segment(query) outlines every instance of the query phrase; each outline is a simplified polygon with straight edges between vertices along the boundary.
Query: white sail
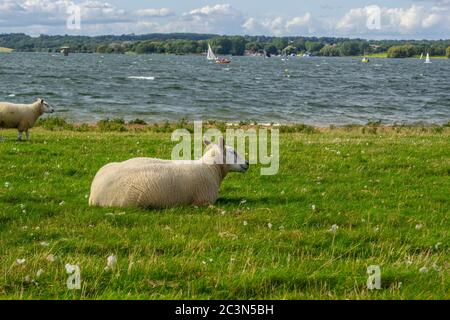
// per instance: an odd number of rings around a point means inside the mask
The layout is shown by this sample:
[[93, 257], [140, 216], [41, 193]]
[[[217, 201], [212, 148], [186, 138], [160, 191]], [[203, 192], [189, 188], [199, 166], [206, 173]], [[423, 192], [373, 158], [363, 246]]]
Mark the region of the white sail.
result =
[[210, 60], [217, 60], [217, 58], [214, 53], [212, 49], [210, 44], [208, 44], [208, 48], [207, 59]]
[[427, 53], [426, 59], [425, 63], [431, 63], [429, 53]]
[[424, 59], [423, 58], [423, 53], [421, 53], [420, 60]]

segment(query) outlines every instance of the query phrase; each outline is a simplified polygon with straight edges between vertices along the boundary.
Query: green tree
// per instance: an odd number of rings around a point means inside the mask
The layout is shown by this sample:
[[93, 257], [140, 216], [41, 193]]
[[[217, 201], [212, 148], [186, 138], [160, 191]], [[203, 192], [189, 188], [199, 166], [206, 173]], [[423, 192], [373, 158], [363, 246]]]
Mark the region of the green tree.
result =
[[449, 58], [450, 60], [450, 45], [448, 48], [447, 46], [446, 53], [447, 58]]
[[252, 42], [248, 42], [246, 45], [246, 50], [247, 50], [253, 53], [261, 52], [262, 51], [264, 47], [263, 47], [262, 43], [254, 41]]
[[416, 48], [412, 45], [411, 44], [407, 44], [405, 45], [397, 46], [393, 46], [388, 49], [387, 56], [390, 58], [405, 58], [414, 56], [417, 52]]
[[308, 41], [305, 43], [305, 47], [308, 52], [317, 54], [318, 53], [319, 53], [322, 48], [325, 45], [319, 42], [313, 41]]
[[326, 45], [320, 50], [319, 54], [322, 56], [339, 56], [340, 54], [340, 48], [336, 45]]
[[156, 51], [155, 46], [153, 43], [149, 42], [145, 41], [147, 42], [140, 42], [140, 43], [136, 45], [135, 50], [136, 53], [141, 54], [145, 54], [152, 53]]
[[275, 45], [270, 43], [271, 44], [266, 45], [265, 50], [267, 53], [272, 54], [278, 54], [278, 50], [276, 46]]
[[340, 55], [345, 56], [352, 56], [361, 54], [361, 47], [359, 42], [353, 41], [349, 41], [351, 42], [344, 42], [340, 47]]
[[240, 56], [244, 55], [246, 47], [246, 44], [247, 42], [244, 37], [240, 36], [236, 36], [231, 38], [232, 45], [231, 52], [232, 55]]
[[274, 38], [270, 43], [276, 47], [278, 52], [280, 52], [285, 48], [287, 47], [288, 43], [288, 41], [284, 38]]
[[217, 37], [213, 39], [212, 38], [211, 44], [213, 48], [213, 50], [219, 54], [230, 54], [231, 52], [233, 43], [232, 42], [228, 37], [222, 36], [224, 37]]

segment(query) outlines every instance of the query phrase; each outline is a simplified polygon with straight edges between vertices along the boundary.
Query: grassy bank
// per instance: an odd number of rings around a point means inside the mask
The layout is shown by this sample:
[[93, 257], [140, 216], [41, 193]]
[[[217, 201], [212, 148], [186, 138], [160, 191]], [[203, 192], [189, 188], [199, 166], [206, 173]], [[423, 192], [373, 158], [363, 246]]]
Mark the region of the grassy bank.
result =
[[[369, 58], [388, 58], [387, 52], [383, 52], [385, 53], [379, 53], [365, 55]], [[449, 59], [445, 56], [430, 56], [431, 59]], [[420, 57], [420, 55], [416, 55], [416, 56], [411, 57], [408, 59], [419, 59]], [[424, 59], [426, 55], [426, 53], [423, 58]]]
[[0, 47], [0, 53], [9, 53], [13, 51], [13, 49], [2, 47]]
[[[316, 130], [305, 126], [281, 130], [280, 171], [276, 176], [259, 176], [259, 166], [252, 167], [246, 175], [232, 174], [224, 181], [219, 201], [215, 206], [204, 208], [187, 207], [167, 210], [110, 209], [91, 208], [87, 205], [90, 183], [97, 170], [105, 163], [143, 156], [169, 158], [174, 143], [170, 142], [170, 128], [121, 127], [81, 126], [48, 125], [33, 129], [31, 142], [17, 142], [14, 130], [0, 130], [5, 139], [0, 145], [0, 298], [111, 299], [251, 298], [256, 299], [349, 299], [395, 298], [448, 299], [450, 282], [448, 273], [450, 216], [450, 127], [420, 128], [382, 128], [375, 126]], [[82, 290], [69, 291], [66, 286], [65, 263], [79, 264], [81, 268]], [[371, 265], [381, 266], [382, 290], [368, 291], [366, 269]], [[104, 271], [107, 257], [113, 254], [118, 256], [118, 269], [113, 272]]]

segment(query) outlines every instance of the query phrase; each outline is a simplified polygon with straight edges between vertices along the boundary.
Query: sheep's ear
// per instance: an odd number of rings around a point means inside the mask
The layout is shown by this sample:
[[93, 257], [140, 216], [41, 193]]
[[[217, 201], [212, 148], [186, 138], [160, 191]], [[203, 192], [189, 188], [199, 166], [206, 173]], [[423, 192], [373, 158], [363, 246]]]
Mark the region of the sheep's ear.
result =
[[203, 140], [205, 146], [209, 146], [211, 143], [211, 141], [205, 138], [204, 141]]
[[219, 147], [223, 150], [225, 150], [225, 144], [224, 139], [221, 135], [221, 137], [219, 137]]

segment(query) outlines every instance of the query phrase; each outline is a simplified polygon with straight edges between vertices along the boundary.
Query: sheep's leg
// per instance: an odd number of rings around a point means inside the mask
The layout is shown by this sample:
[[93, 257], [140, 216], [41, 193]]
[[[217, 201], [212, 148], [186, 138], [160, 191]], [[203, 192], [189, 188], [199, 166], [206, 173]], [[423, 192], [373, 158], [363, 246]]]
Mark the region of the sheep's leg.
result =
[[22, 132], [19, 131], [18, 136], [18, 140], [21, 141], [22, 139]]

